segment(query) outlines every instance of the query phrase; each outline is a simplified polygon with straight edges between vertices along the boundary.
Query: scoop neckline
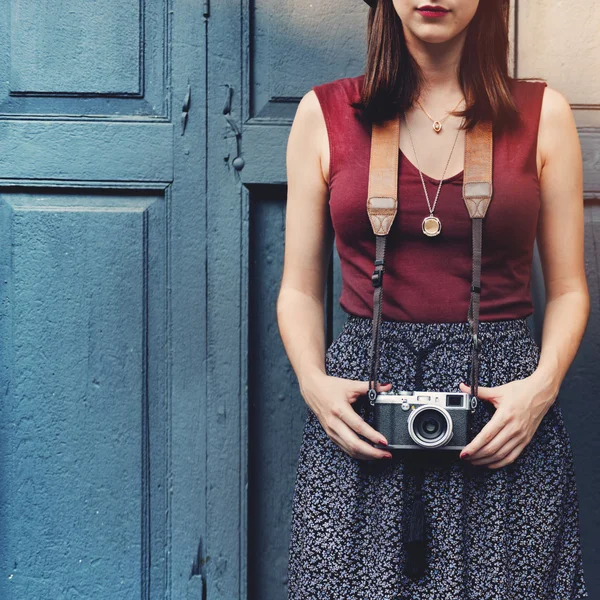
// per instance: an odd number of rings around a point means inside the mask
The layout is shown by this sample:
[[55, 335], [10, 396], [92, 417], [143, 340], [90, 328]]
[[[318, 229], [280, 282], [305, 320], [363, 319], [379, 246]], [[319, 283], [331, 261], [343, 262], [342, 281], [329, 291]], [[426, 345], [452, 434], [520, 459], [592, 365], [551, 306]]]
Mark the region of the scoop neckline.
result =
[[[434, 178], [428, 175], [421, 171], [423, 178], [428, 180], [434, 184], [439, 185], [440, 181], [445, 183], [456, 180], [463, 176], [464, 172], [464, 167], [461, 171], [453, 175], [442, 180]], [[411, 162], [400, 148], [398, 148], [399, 154], [404, 158], [404, 162], [408, 164], [411, 169], [418, 174], [419, 172], [418, 167]]]

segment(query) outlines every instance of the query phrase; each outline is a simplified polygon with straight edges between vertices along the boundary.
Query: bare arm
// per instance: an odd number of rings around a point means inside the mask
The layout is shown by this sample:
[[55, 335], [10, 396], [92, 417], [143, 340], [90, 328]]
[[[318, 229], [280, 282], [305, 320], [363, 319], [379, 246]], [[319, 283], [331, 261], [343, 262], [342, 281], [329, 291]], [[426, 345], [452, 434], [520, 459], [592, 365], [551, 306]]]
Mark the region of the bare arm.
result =
[[315, 93], [311, 91], [301, 99], [290, 132], [286, 155], [288, 189], [287, 194], [284, 265], [280, 291], [277, 302], [277, 313], [280, 332], [286, 351], [301, 386], [306, 378], [318, 373], [324, 374], [324, 294], [327, 271], [333, 244], [333, 233], [330, 221], [328, 203], [329, 194], [327, 182], [322, 171], [320, 149], [327, 138], [323, 116]]
[[553, 396], [557, 395], [564, 377], [576, 354], [586, 327], [590, 309], [590, 302], [585, 272], [584, 253], [583, 171], [580, 142], [570, 107], [566, 99], [557, 91], [547, 87], [541, 115], [539, 142], [543, 165], [540, 181], [542, 201], [537, 237], [546, 290], [546, 305], [542, 335], [541, 354], [537, 372]]
[[[584, 260], [583, 171], [579, 138], [569, 104], [558, 91], [545, 87], [538, 134], [538, 147], [542, 167], [540, 176], [541, 204], [537, 236], [546, 290], [546, 303], [540, 357], [536, 370], [529, 377], [492, 388], [479, 388], [479, 397], [492, 403], [497, 409], [492, 417], [471, 443], [464, 448], [461, 457], [468, 457], [472, 464], [497, 468], [514, 461], [530, 441], [543, 418], [557, 397], [560, 386], [580, 344], [589, 317], [590, 303], [585, 273]], [[469, 391], [468, 386], [461, 384], [462, 391]]]
[[[286, 219], [284, 266], [280, 290], [277, 301], [277, 317], [280, 334], [288, 357], [297, 376], [303, 398], [316, 415], [327, 434], [349, 455], [362, 459], [392, 457], [389, 452], [377, 449], [359, 438], [357, 433], [374, 442], [386, 443], [385, 438], [362, 419], [350, 404], [367, 391], [369, 383], [327, 376], [325, 371], [324, 312], [324, 292], [328, 266], [333, 247], [333, 230], [329, 214], [328, 155], [324, 158], [322, 148], [328, 149], [327, 131], [322, 111], [315, 93], [311, 90], [304, 96], [299, 104], [289, 136], [286, 156], [288, 189]], [[378, 388], [388, 391], [390, 384]]]

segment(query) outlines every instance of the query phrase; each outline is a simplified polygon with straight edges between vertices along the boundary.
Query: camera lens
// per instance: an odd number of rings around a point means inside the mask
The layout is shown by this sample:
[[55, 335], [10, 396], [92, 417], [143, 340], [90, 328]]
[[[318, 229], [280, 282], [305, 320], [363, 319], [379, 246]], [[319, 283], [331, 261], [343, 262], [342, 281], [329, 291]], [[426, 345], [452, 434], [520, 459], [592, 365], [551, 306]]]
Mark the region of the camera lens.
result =
[[443, 426], [439, 421], [437, 417], [432, 417], [430, 416], [417, 423], [417, 427], [424, 435], [431, 436], [437, 435], [438, 432]]
[[422, 411], [415, 419], [414, 428], [416, 433], [423, 438], [431, 440], [439, 436], [447, 427], [445, 421], [440, 413], [436, 411]]
[[427, 447], [437, 447], [448, 443], [452, 436], [452, 421], [448, 411], [440, 407], [423, 405], [411, 412], [408, 421], [408, 427], [410, 436], [417, 444]]

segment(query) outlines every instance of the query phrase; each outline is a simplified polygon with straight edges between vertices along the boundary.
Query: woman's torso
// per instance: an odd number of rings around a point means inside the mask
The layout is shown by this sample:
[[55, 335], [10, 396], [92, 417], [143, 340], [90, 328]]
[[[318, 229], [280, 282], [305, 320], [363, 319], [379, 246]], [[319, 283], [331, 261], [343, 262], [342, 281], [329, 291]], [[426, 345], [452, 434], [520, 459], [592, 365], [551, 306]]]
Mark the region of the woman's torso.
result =
[[[399, 149], [399, 195], [398, 212], [388, 238], [384, 282], [383, 318], [389, 320], [424, 322], [453, 322], [466, 320], [470, 294], [471, 272], [471, 224], [462, 196], [463, 171], [444, 178], [435, 212], [442, 222], [442, 234], [433, 238], [426, 237], [421, 230], [422, 219], [429, 213], [418, 169]], [[510, 85], [523, 119], [518, 129], [495, 135], [493, 161], [493, 198], [484, 221], [482, 266], [481, 321], [526, 317], [533, 312], [530, 290], [531, 265], [540, 204], [539, 172], [541, 163], [537, 146], [538, 125], [545, 82], [511, 80]], [[322, 163], [328, 175], [330, 213], [341, 263], [342, 279], [341, 308], [350, 314], [372, 317], [372, 277], [375, 241], [366, 211], [371, 131], [349, 104], [358, 101], [363, 75], [356, 77], [339, 79], [313, 87], [324, 115], [327, 133]], [[439, 181], [424, 174], [430, 202], [434, 201]]]

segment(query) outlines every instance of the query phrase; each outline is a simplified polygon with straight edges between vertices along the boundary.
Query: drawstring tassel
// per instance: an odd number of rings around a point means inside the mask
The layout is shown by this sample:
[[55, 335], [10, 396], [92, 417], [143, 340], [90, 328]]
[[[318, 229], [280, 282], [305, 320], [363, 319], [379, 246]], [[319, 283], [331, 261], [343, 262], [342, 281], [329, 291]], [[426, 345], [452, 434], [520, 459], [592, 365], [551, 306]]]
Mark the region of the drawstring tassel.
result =
[[410, 577], [418, 579], [423, 575], [426, 567], [426, 548], [425, 525], [424, 503], [422, 497], [423, 493], [421, 487], [421, 479], [419, 476], [413, 498], [413, 503], [409, 519], [405, 531], [405, 539], [404, 539], [407, 555], [404, 572]]

